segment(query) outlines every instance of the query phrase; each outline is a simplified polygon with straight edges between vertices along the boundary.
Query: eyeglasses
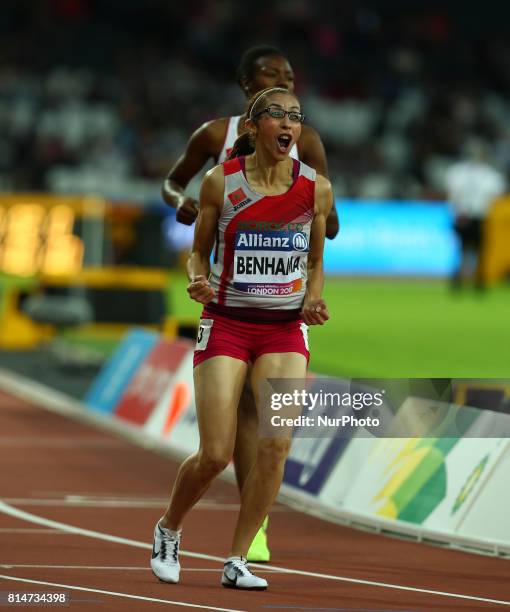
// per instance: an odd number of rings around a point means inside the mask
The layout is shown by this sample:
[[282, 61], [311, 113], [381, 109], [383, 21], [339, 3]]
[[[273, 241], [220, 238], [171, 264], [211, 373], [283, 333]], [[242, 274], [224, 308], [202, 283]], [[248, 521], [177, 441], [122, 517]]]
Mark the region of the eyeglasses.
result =
[[305, 115], [298, 111], [287, 111], [281, 108], [267, 107], [256, 114], [253, 118], [255, 118], [265, 113], [268, 113], [270, 117], [277, 119], [283, 119], [287, 115], [290, 121], [294, 123], [303, 123], [305, 119]]

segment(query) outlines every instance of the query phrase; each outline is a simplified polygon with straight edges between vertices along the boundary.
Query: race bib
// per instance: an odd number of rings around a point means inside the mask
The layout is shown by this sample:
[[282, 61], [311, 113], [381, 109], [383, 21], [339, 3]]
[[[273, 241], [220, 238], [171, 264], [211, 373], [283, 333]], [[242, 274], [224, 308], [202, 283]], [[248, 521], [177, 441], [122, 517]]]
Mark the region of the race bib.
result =
[[300, 291], [302, 286], [302, 268], [306, 263], [306, 259], [309, 248], [308, 236], [303, 231], [285, 230], [270, 230], [260, 231], [254, 230], [236, 231], [235, 243], [233, 283], [237, 290], [258, 295], [271, 295], [284, 296]]
[[201, 319], [198, 330], [197, 341], [196, 345], [195, 350], [206, 350], [208, 342], [212, 327], [214, 322], [213, 319]]

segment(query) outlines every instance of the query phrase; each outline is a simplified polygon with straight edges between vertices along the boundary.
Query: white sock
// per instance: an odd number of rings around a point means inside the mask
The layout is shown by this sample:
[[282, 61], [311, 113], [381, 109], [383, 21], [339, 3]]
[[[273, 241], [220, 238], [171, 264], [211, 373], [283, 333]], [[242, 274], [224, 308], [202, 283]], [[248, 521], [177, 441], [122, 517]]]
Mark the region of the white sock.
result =
[[174, 538], [180, 539], [182, 533], [182, 529], [180, 530], [173, 530], [164, 527], [158, 522], [159, 527], [168, 535]]
[[240, 561], [245, 562], [246, 560], [246, 558], [241, 556], [231, 556], [226, 559], [225, 563], [227, 563], [235, 561]]

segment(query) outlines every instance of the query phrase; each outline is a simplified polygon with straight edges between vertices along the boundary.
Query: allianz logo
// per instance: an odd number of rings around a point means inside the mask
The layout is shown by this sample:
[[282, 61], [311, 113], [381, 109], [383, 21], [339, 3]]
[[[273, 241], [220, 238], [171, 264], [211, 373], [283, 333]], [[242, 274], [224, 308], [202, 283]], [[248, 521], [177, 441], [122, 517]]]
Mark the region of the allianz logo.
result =
[[294, 234], [292, 239], [293, 241], [293, 246], [295, 250], [300, 251], [304, 251], [308, 250], [308, 241], [307, 237], [304, 233], [300, 232]]
[[268, 236], [262, 233], [239, 233], [237, 238], [236, 245], [238, 247], [265, 248], [281, 248], [303, 252], [308, 250], [308, 239], [305, 233], [297, 232], [290, 236]]

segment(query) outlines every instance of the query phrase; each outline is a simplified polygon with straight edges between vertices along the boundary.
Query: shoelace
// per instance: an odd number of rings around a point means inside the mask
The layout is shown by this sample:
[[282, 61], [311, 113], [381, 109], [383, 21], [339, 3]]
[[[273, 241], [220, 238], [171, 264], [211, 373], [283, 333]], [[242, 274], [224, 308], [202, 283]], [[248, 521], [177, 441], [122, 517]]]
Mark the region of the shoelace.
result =
[[177, 563], [178, 557], [179, 543], [179, 539], [173, 537], [165, 533], [162, 534], [161, 551], [161, 558], [163, 561], [167, 559], [167, 554], [169, 550], [174, 563]]
[[229, 562], [235, 572], [239, 576], [243, 576], [252, 575], [247, 565], [247, 560], [243, 558], [239, 560], [234, 560]]

